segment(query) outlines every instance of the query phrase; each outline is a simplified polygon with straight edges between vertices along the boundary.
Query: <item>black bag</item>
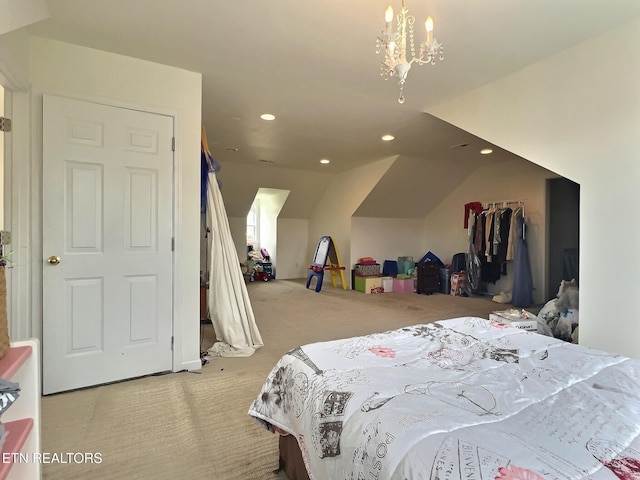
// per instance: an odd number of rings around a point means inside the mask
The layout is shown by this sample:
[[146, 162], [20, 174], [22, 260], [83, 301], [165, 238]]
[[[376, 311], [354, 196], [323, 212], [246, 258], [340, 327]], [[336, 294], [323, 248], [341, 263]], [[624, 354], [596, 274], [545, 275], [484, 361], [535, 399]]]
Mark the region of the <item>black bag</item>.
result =
[[451, 272], [466, 271], [466, 255], [463, 251], [462, 253], [457, 253], [453, 255], [452, 259]]
[[417, 282], [416, 289], [416, 293], [421, 294], [431, 294], [440, 291], [440, 267], [438, 263], [429, 261], [427, 262], [420, 262], [416, 264]]

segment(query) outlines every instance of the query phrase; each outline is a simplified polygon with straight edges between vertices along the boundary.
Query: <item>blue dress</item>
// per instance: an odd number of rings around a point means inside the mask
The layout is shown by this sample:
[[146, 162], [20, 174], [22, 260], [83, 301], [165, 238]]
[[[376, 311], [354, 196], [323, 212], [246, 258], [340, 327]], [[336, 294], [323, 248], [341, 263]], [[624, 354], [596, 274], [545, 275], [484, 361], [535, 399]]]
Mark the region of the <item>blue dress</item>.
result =
[[516, 219], [516, 243], [514, 263], [514, 277], [512, 293], [512, 305], [516, 307], [527, 307], [533, 304], [533, 286], [528, 249], [526, 238], [523, 238], [523, 231], [526, 226], [520, 211]]

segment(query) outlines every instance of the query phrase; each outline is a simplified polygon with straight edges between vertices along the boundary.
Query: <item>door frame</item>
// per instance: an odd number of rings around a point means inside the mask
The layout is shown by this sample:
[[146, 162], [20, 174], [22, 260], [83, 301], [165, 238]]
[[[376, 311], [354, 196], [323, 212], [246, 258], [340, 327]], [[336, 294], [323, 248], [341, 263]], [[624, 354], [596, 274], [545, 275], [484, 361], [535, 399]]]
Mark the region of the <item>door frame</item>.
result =
[[[4, 83], [5, 93], [5, 116], [12, 119], [12, 132], [5, 134], [4, 153], [4, 229], [12, 233], [12, 244], [8, 246], [12, 262], [21, 268], [6, 268], [7, 286], [7, 311], [11, 339], [25, 339], [34, 337], [33, 322], [33, 299], [31, 282], [32, 276], [32, 261], [30, 257], [30, 243], [33, 236], [31, 225], [32, 181], [31, 183], [32, 169], [30, 151], [30, 93], [22, 84], [10, 81], [12, 77], [4, 73], [0, 78], [8, 82]], [[15, 245], [22, 245], [18, 249]]]
[[[176, 246], [181, 244], [181, 211], [179, 203], [183, 172], [183, 158], [181, 152], [182, 126], [183, 122], [180, 112], [172, 109], [115, 99], [32, 86], [31, 92], [14, 96], [14, 106], [19, 103], [20, 115], [15, 114], [14, 124], [19, 121], [28, 139], [22, 138], [23, 142], [18, 142], [14, 136], [15, 145], [29, 145], [29, 151], [21, 158], [30, 158], [30, 162], [18, 162], [15, 148], [12, 163], [12, 197], [20, 196], [19, 201], [12, 201], [10, 219], [14, 242], [13, 251], [18, 251], [16, 243], [27, 246], [19, 249], [20, 268], [13, 268], [11, 283], [12, 318], [22, 319], [18, 334], [14, 338], [36, 338], [42, 341], [42, 298], [44, 261], [42, 254], [42, 177], [43, 155], [42, 126], [43, 116], [42, 111], [43, 95], [50, 94], [100, 104], [143, 111], [172, 117], [174, 125], [175, 149], [173, 156], [173, 186], [172, 197], [173, 219], [172, 228]], [[181, 325], [181, 293], [178, 280], [184, 277], [182, 257], [182, 249], [176, 247], [173, 253], [172, 277], [172, 330], [173, 340], [172, 371], [201, 369], [200, 359], [189, 361], [182, 350], [183, 336]], [[23, 321], [26, 316], [31, 322]]]

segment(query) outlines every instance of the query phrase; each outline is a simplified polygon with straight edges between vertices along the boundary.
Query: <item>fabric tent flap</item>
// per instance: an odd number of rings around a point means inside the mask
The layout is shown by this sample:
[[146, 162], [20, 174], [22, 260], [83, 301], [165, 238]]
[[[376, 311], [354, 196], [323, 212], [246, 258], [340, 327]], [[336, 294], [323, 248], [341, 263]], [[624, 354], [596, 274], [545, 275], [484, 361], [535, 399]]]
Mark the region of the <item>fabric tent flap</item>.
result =
[[257, 326], [246, 286], [241, 270], [238, 256], [229, 227], [228, 219], [218, 184], [215, 172], [211, 170], [208, 175], [207, 200], [207, 220], [210, 230], [209, 239], [210, 257], [208, 306], [217, 341], [208, 351], [212, 356], [239, 357], [252, 355], [258, 347], [264, 346]]

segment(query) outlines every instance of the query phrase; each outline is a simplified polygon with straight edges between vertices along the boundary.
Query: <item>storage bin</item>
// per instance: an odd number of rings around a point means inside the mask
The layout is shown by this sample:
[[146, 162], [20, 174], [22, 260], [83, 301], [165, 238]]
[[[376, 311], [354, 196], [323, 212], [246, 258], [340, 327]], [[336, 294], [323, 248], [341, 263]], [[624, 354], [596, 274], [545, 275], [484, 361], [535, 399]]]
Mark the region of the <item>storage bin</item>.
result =
[[403, 279], [399, 279], [395, 278], [393, 281], [393, 291], [396, 293], [406, 294], [407, 293], [414, 293], [414, 278]]
[[396, 276], [398, 273], [398, 265], [397, 261], [393, 260], [385, 260], [383, 263], [382, 274], [386, 276]]
[[440, 268], [440, 281], [441, 293], [448, 294], [450, 293], [451, 284], [450, 281], [451, 271], [447, 268]]
[[382, 276], [363, 276], [355, 275], [355, 290], [359, 291], [366, 294], [378, 293], [382, 292]]
[[384, 276], [386, 277], [382, 277], [382, 286], [383, 290], [385, 293], [392, 292], [394, 291], [393, 286], [393, 277], [389, 276]]
[[377, 263], [373, 264], [356, 264], [355, 269], [355, 274], [358, 276], [371, 276], [380, 275], [380, 264]]
[[411, 270], [415, 268], [415, 262], [413, 261], [413, 257], [404, 256], [402, 257], [398, 257], [398, 274], [409, 274]]

